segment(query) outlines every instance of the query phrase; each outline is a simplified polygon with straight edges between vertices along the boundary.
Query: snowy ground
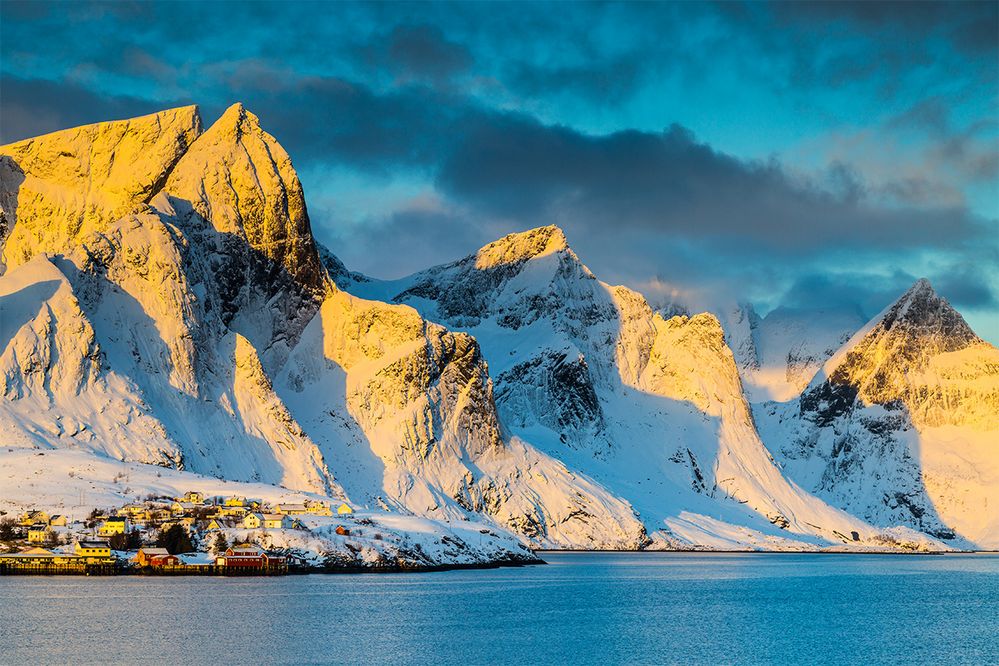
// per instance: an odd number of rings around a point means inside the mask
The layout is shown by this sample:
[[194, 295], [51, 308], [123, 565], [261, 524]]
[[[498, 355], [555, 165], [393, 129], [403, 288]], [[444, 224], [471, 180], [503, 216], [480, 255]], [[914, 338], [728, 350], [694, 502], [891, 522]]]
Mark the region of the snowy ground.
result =
[[[525, 562], [537, 559], [517, 536], [492, 526], [462, 521], [442, 522], [414, 516], [360, 509], [350, 516], [298, 516], [309, 530], [274, 529], [266, 530], [225, 529], [230, 544], [246, 539], [276, 550], [285, 550], [310, 564], [370, 568], [427, 567]], [[12, 515], [33, 508], [66, 515], [70, 521], [83, 520], [94, 507], [109, 509], [152, 495], [177, 497], [190, 490], [210, 496], [238, 495], [271, 503], [299, 503], [306, 499], [339, 500], [264, 484], [233, 482], [155, 466], [116, 461], [77, 451], [55, 450], [4, 449], [0, 451], [0, 510]], [[347, 528], [349, 535], [336, 535], [337, 525]], [[209, 532], [204, 548], [209, 547], [213, 538]]]

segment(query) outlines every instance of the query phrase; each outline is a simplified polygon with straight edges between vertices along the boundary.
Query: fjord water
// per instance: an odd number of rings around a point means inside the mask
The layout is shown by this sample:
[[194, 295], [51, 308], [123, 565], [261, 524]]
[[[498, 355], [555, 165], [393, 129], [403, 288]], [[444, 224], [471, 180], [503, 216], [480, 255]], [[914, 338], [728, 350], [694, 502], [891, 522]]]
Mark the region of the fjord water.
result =
[[891, 663], [982, 664], [999, 662], [999, 555], [696, 554], [692, 553], [546, 553], [547, 567], [386, 575], [314, 575], [277, 578], [0, 577], [0, 663], [410, 663], [433, 664], [556, 663], [560, 664], [659, 663]]

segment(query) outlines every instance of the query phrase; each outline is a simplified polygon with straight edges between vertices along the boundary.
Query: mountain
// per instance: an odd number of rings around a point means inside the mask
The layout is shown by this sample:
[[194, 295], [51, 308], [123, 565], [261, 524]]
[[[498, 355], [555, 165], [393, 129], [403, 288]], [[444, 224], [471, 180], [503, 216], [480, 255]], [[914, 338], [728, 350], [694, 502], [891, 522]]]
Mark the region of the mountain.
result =
[[833, 353], [854, 320], [778, 310], [761, 319], [748, 309], [725, 320], [670, 304], [654, 308], [635, 290], [603, 283], [583, 264], [560, 229], [550, 225], [501, 238], [465, 258], [389, 282], [354, 273], [313, 238], [303, 188], [286, 152], [250, 111], [236, 103], [206, 130], [195, 107], [67, 130], [0, 147], [0, 391], [0, 467], [5, 471], [3, 506], [12, 502], [67, 505], [78, 492], [130, 500], [166, 486], [218, 487], [236, 482], [339, 499], [378, 513], [385, 524], [416, 525], [437, 536], [463, 520], [540, 547], [603, 549], [672, 548], [762, 549], [978, 547], [996, 543], [999, 526], [986, 500], [999, 481], [994, 448], [998, 394], [996, 349], [978, 339], [954, 310], [922, 283]]
[[663, 318], [638, 292], [601, 283], [570, 248], [562, 230], [552, 226], [509, 235], [460, 260], [390, 282], [371, 280], [353, 284], [352, 291], [364, 297], [413, 305], [425, 318], [476, 336], [495, 381], [496, 406], [501, 420], [513, 433], [604, 485], [635, 507], [652, 538], [660, 545], [710, 544], [716, 547], [741, 547], [748, 543], [765, 548], [791, 544], [839, 543], [854, 531], [863, 540], [876, 538], [877, 531], [805, 492], [783, 476], [757, 435], [735, 362], [718, 319], [709, 314]]
[[765, 402], [755, 410], [762, 434], [787, 469], [790, 476], [829, 501], [877, 525], [905, 524], [942, 539], [988, 549], [999, 546], [999, 508], [994, 500], [999, 477], [999, 350], [979, 338], [956, 310], [922, 279], [859, 331], [829, 359], [798, 398], [783, 405]]
[[411, 308], [364, 301], [340, 291], [328, 276], [311, 233], [301, 185], [285, 152], [243, 106], [235, 104], [203, 134], [196, 108], [189, 107], [142, 118], [64, 131], [2, 147], [6, 269], [0, 280], [0, 369], [4, 379], [0, 423], [7, 449], [30, 447], [50, 450], [49, 465], [66, 449], [103, 457], [166, 466], [234, 480], [262, 482], [349, 499], [354, 503], [444, 519], [476, 517], [516, 531], [535, 543], [554, 546], [635, 548], [646, 539], [628, 504], [502, 430], [493, 407], [492, 385], [474, 339], [422, 320]]

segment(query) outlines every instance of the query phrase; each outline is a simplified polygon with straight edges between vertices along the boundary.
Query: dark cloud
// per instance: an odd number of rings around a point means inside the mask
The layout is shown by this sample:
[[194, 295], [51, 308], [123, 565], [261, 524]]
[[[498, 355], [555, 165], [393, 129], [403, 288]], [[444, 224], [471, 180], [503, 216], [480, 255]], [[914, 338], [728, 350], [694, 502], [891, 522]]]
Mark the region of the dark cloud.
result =
[[[795, 279], [779, 301], [786, 306], [798, 308], [813, 308], [818, 305], [845, 308], [856, 308], [865, 319], [872, 317], [893, 302], [919, 278], [924, 276], [901, 270], [896, 270], [888, 274], [866, 271], [839, 273], [813, 273], [802, 275]], [[945, 298], [958, 309], [993, 308], [999, 306], [999, 299], [992, 285], [985, 280], [982, 275], [958, 266], [951, 266], [935, 271], [936, 275], [929, 276], [936, 292]]]
[[448, 40], [439, 26], [427, 25], [405, 25], [395, 27], [387, 38], [387, 52], [392, 68], [406, 79], [427, 80], [438, 82], [446, 80], [469, 69], [474, 61], [471, 51], [464, 46]]
[[25, 80], [6, 75], [0, 76], [0, 118], [0, 143], [7, 143], [70, 127], [117, 119], [125, 119], [157, 112], [164, 109], [193, 103], [186, 100], [154, 101], [126, 96], [115, 96], [96, 93], [80, 85], [65, 81]]
[[571, 94], [601, 106], [615, 106], [628, 99], [639, 90], [649, 74], [646, 55], [634, 53], [598, 62], [591, 62], [581, 65], [563, 65], [545, 68], [532, 63], [518, 63], [508, 69], [507, 84], [518, 93], [534, 96], [563, 93]]
[[502, 114], [466, 128], [462, 140], [444, 161], [436, 182], [440, 189], [459, 201], [477, 206], [493, 216], [540, 222], [566, 220], [593, 233], [612, 227], [730, 242], [734, 239], [755, 249], [788, 254], [823, 252], [832, 247], [910, 248], [919, 246], [958, 247], [983, 234], [982, 226], [965, 209], [898, 209], [881, 206], [871, 199], [856, 175], [841, 167], [832, 169], [826, 183], [792, 176], [777, 162], [742, 161], [697, 141], [689, 130], [675, 125], [660, 134], [631, 131], [592, 137], [564, 127], [546, 126], [523, 116]]
[[774, 3], [772, 7], [775, 15], [786, 20], [820, 21], [824, 22], [839, 21], [883, 37], [895, 32], [909, 39], [922, 39], [939, 34], [952, 41], [955, 46], [974, 53], [994, 53], [999, 45], [999, 4], [994, 2], [907, 0], [878, 1], [874, 0], [800, 1]]

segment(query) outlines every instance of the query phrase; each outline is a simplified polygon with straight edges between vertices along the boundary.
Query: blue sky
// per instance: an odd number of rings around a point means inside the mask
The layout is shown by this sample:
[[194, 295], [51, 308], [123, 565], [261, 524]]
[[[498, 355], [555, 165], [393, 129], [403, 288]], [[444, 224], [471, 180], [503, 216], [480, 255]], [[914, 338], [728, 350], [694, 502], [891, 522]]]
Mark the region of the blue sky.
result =
[[208, 124], [233, 101], [243, 101], [288, 150], [302, 178], [316, 235], [353, 269], [392, 278], [461, 256], [506, 233], [553, 222], [561, 225], [583, 260], [604, 280], [637, 286], [654, 299], [676, 297], [704, 307], [734, 299], [754, 301], [763, 312], [774, 306], [847, 305], [871, 315], [922, 275], [963, 311], [981, 336], [999, 343], [999, 7], [996, 3], [761, 3], [511, 4], [27, 3], [4, 2], [0, 9], [0, 142], [80, 124], [135, 115], [197, 102]]

